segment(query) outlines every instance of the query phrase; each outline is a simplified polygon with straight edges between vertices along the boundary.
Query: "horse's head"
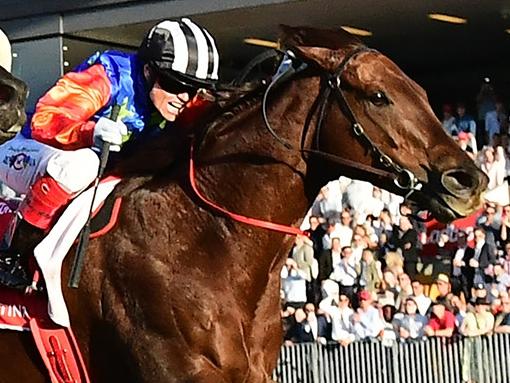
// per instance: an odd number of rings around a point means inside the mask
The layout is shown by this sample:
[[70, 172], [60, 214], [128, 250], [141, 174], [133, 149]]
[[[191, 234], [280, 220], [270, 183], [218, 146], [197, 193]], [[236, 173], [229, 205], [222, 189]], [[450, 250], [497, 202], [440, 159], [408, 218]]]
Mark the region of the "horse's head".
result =
[[[361, 42], [342, 30], [327, 31], [310, 28], [282, 27], [284, 32], [283, 44], [302, 60], [312, 66], [323, 77], [322, 88], [330, 88], [329, 103], [324, 119], [319, 125], [317, 149], [337, 156], [345, 160], [360, 162], [366, 168], [358, 178], [365, 178], [402, 195], [408, 195], [440, 220], [447, 221], [470, 214], [480, 205], [482, 193], [487, 185], [487, 177], [445, 132], [430, 106], [425, 91], [405, 74], [389, 59], [377, 51], [366, 48]], [[338, 129], [339, 125], [346, 125], [346, 120], [352, 129]], [[395, 184], [388, 182], [393, 176]]]
[[6, 133], [9, 129], [22, 126], [26, 120], [25, 105], [28, 89], [25, 83], [11, 75], [7, 70], [0, 66], [0, 133]]

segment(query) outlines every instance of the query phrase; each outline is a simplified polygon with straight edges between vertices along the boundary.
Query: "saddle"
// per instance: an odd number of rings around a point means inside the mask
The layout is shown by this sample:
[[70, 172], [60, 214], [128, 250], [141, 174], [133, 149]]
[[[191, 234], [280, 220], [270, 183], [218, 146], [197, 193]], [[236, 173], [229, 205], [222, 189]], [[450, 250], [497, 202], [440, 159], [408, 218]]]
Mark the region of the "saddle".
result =
[[[37, 246], [29, 260], [30, 272], [33, 276], [33, 286], [39, 282], [47, 287], [41, 291], [26, 294], [21, 291], [6, 287], [0, 287], [0, 329], [23, 331], [30, 331], [48, 372], [52, 383], [86, 383], [90, 382], [85, 365], [73, 332], [69, 324], [67, 311], [60, 288], [60, 268], [63, 257], [54, 256], [57, 251], [42, 254], [52, 246], [60, 246], [67, 241], [68, 245], [59, 251], [67, 253], [74, 240], [58, 232], [71, 227], [74, 219], [80, 213], [80, 209], [89, 210], [91, 198], [82, 200], [83, 208], [75, 205], [80, 203], [78, 196], [66, 209], [55, 225], [47, 234], [44, 240]], [[105, 201], [95, 201], [95, 207], [91, 224], [91, 238], [96, 238], [107, 233], [115, 226], [121, 206], [121, 199], [115, 197], [111, 192], [114, 186], [107, 193], [99, 197]], [[11, 223], [16, 217], [15, 211], [19, 200], [0, 200], [0, 238], [3, 238], [5, 231], [12, 227]], [[58, 280], [41, 280], [43, 275], [53, 275], [56, 269], [58, 273]], [[63, 319], [57, 320], [54, 313], [49, 314], [49, 310], [60, 313]], [[39, 250], [39, 258], [36, 250], [43, 244], [43, 251]], [[115, 186], [121, 180], [112, 180]], [[103, 183], [112, 182], [108, 177]]]

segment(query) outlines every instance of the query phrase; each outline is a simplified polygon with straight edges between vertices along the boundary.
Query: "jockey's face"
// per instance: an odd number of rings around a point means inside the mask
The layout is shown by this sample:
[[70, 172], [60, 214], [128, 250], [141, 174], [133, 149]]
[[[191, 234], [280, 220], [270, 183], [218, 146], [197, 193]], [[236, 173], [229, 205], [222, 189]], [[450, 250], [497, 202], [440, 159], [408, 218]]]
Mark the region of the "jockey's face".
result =
[[156, 108], [167, 121], [174, 121], [186, 106], [186, 104], [190, 101], [190, 97], [188, 93], [183, 93], [175, 94], [168, 92], [161, 88], [160, 84], [156, 81], [154, 85], [149, 94], [152, 102]]

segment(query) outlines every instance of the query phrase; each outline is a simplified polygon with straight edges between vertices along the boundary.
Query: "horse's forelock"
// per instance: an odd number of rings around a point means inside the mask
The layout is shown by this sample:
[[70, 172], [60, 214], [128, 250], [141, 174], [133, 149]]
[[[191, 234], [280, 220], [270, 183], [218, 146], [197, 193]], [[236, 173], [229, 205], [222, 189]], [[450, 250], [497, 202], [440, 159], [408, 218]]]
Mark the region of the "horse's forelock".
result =
[[282, 46], [290, 48], [295, 47], [311, 47], [324, 48], [336, 51], [337, 50], [342, 50], [351, 47], [363, 45], [361, 41], [353, 35], [340, 28], [327, 30], [308, 27], [293, 27], [285, 25], [280, 25], [280, 43]]
[[340, 28], [336, 29], [325, 30], [308, 27], [292, 27], [281, 25], [281, 32], [280, 45], [286, 49], [290, 49], [298, 56], [308, 62], [312, 62], [327, 71], [332, 72], [336, 70], [347, 53], [357, 48], [364, 46], [362, 42], [354, 36]]

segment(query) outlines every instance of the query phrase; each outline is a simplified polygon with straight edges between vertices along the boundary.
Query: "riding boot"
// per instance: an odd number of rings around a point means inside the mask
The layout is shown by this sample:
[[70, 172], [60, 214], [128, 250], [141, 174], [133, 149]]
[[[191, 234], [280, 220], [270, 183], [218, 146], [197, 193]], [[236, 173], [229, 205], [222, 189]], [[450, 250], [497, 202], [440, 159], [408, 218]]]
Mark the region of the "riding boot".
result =
[[[30, 278], [28, 278], [26, 270], [28, 262], [28, 256], [38, 242], [28, 241], [29, 232], [34, 233], [40, 241], [43, 232], [47, 231], [51, 226], [54, 220], [58, 215], [67, 203], [71, 200], [73, 195], [65, 190], [49, 175], [45, 175], [38, 179], [31, 188], [18, 210], [14, 223], [17, 227], [11, 231], [16, 233], [17, 238], [19, 235], [20, 226], [24, 226], [23, 231], [23, 238], [18, 238], [15, 239], [12, 246], [6, 251], [0, 252], [0, 284], [16, 288], [23, 288], [31, 284]], [[26, 243], [21, 242], [30, 242], [30, 246]]]

